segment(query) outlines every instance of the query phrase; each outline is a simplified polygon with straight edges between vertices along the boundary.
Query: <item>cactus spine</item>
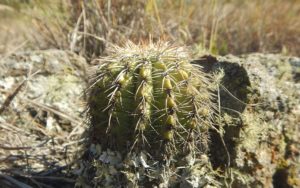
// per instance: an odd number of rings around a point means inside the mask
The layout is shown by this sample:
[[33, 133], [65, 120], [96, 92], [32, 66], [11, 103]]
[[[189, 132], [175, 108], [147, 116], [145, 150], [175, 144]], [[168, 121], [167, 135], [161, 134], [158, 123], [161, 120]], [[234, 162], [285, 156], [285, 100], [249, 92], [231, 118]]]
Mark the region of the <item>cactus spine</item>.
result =
[[164, 147], [169, 152], [178, 151], [182, 149], [197, 151], [202, 144], [206, 141], [207, 130], [212, 114], [211, 94], [209, 91], [209, 82], [206, 75], [199, 68], [189, 63], [188, 57], [184, 50], [161, 43], [157, 45], [151, 44], [147, 46], [130, 44], [123, 48], [118, 47], [114, 47], [109, 56], [101, 59], [91, 82], [90, 95], [88, 103], [91, 120], [91, 126], [92, 142], [97, 142], [110, 148], [119, 148], [139, 149]]

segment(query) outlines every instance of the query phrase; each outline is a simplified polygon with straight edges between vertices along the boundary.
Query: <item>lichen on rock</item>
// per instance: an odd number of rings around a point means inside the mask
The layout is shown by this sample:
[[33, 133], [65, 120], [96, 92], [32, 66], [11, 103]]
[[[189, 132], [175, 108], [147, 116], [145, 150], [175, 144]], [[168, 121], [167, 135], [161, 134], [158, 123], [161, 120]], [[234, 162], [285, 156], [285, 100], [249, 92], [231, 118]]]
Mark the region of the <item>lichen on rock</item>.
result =
[[[223, 137], [226, 145], [226, 149], [219, 149], [220, 139], [211, 135], [211, 146], [210, 150], [212, 163], [215, 168], [225, 168], [224, 172], [229, 171], [227, 179], [231, 186], [236, 187], [295, 187], [299, 186], [300, 175], [299, 162], [299, 123], [299, 107], [300, 101], [299, 84], [297, 81], [297, 74], [294, 66], [297, 58], [291, 58], [278, 55], [266, 54], [252, 54], [239, 57], [235, 57], [230, 55], [223, 57], [218, 57], [206, 56], [194, 62], [201, 65], [208, 71], [213, 72], [222, 69], [225, 73], [220, 88], [220, 100], [222, 117], [220, 125], [225, 131]], [[229, 159], [225, 157], [228, 151], [230, 155], [230, 167], [223, 165]]]

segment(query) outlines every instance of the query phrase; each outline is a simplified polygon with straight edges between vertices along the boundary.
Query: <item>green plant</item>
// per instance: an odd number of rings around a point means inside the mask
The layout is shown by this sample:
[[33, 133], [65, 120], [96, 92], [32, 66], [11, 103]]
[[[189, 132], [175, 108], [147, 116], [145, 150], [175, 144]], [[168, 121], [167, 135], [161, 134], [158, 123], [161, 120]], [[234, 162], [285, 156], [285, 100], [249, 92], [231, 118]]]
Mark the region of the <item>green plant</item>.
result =
[[110, 56], [102, 58], [94, 76], [91, 82], [90, 92], [88, 105], [91, 118], [91, 137], [93, 143], [100, 143], [105, 147], [117, 149], [124, 152], [124, 148], [137, 149], [156, 148], [163, 147], [167, 154], [174, 154], [183, 149], [186, 153], [201, 151], [207, 144], [207, 131], [210, 125], [213, 112], [213, 106], [211, 101], [212, 95], [209, 90], [209, 79], [206, 74], [202, 72], [200, 68], [190, 63], [187, 53], [181, 48], [172, 47], [164, 43], [144, 45], [136, 45], [129, 43], [125, 48], [116, 47], [110, 52]]
[[217, 185], [216, 174], [212, 168], [207, 156], [208, 142], [208, 129], [212, 127], [211, 123], [214, 112], [214, 106], [212, 101], [213, 95], [210, 90], [215, 87], [210, 81], [208, 75], [201, 71], [201, 67], [190, 63], [190, 59], [187, 52], [181, 47], [175, 47], [163, 42], [135, 45], [129, 41], [125, 47], [114, 46], [108, 51], [109, 55], [98, 60], [88, 91], [88, 103], [91, 128], [87, 133], [88, 142], [85, 153], [79, 165], [83, 167], [76, 182], [76, 187], [83, 187], [100, 185], [104, 187], [118, 187], [122, 186], [135, 187], [139, 186], [152, 187], [158, 185], [162, 187], [185, 187], [194, 183], [196, 187], [204, 184]]

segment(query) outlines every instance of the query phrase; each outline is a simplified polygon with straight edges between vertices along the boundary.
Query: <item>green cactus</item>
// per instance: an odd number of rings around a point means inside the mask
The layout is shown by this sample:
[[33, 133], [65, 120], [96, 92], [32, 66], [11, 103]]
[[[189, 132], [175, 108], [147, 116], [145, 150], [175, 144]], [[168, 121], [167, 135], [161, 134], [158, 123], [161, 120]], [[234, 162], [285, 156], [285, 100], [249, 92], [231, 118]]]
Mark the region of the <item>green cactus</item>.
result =
[[94, 75], [91, 82], [88, 105], [91, 124], [91, 137], [93, 143], [99, 143], [103, 146], [120, 150], [120, 148], [137, 149], [153, 148], [152, 150], [163, 147], [168, 153], [172, 152], [176, 152], [182, 149], [189, 151], [197, 151], [206, 145], [207, 137], [207, 130], [210, 125], [213, 112], [213, 106], [211, 101], [212, 95], [209, 89], [209, 78], [202, 72], [200, 67], [189, 63], [189, 59], [187, 53], [181, 48], [172, 47], [167, 44], [136, 45], [129, 43], [126, 47], [122, 48], [118, 47], [114, 47], [110, 53], [110, 56], [100, 59]]
[[205, 185], [219, 185], [217, 178], [217, 173], [213, 170], [207, 155], [208, 141], [208, 129], [212, 127], [212, 121], [215, 110], [212, 100], [213, 96], [211, 91], [216, 85], [209, 76], [201, 71], [201, 67], [190, 63], [190, 59], [184, 48], [171, 46], [165, 43], [142, 45], [136, 45], [129, 43], [124, 47], [114, 47], [108, 52], [109, 56], [99, 59], [93, 73], [88, 91], [88, 111], [91, 127], [84, 137], [90, 139], [87, 143], [86, 150], [78, 166], [82, 167], [75, 187], [97, 186], [104, 187], [187, 187], [201, 187]]

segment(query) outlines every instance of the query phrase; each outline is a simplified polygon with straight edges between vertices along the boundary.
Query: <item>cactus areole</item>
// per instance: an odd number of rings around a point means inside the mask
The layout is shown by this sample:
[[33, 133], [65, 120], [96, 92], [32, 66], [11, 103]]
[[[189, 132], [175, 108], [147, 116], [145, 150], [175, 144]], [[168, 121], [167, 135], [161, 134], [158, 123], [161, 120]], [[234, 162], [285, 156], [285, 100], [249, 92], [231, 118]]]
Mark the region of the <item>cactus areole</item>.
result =
[[129, 43], [125, 48], [115, 47], [110, 51], [110, 56], [100, 59], [94, 75], [91, 81], [89, 92], [89, 99], [88, 103], [91, 126], [90, 137], [92, 142], [100, 143], [102, 146], [127, 151], [134, 149], [143, 149], [150, 148], [157, 150], [162, 147], [168, 150], [163, 151], [175, 151], [183, 149], [190, 151], [198, 148], [205, 144], [207, 132], [212, 114], [211, 95], [209, 91], [209, 83], [206, 75], [201, 71], [201, 67], [189, 63], [189, 58], [182, 48], [173, 47], [162, 43], [156, 45], [152, 44], [139, 46]]

